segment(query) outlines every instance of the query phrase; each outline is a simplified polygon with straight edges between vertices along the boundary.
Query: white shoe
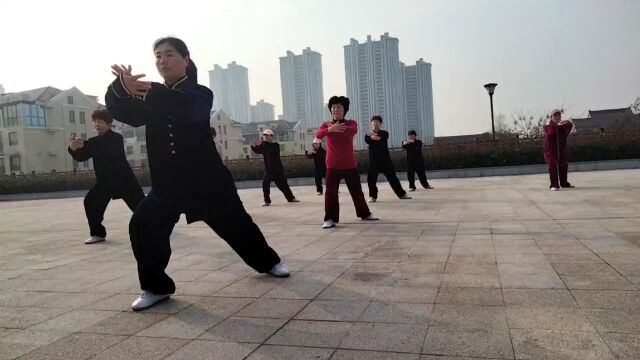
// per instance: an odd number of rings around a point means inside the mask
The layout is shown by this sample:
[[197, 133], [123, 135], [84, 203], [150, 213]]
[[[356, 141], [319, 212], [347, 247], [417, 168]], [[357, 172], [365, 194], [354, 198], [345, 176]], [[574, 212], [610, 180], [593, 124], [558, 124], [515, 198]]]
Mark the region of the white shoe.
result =
[[265, 202], [260, 205], [264, 207], [265, 206], [269, 206], [272, 204], [269, 202]]
[[414, 192], [417, 190], [414, 188], [409, 188], [409, 192]]
[[322, 228], [326, 229], [335, 227], [336, 225], [336, 223], [332, 220], [327, 220], [323, 222]]
[[367, 221], [373, 221], [378, 220], [380, 219], [371, 213], [368, 217], [364, 218], [361, 219]]
[[405, 200], [409, 199], [413, 199], [411, 197], [406, 194], [401, 197], [399, 198]]
[[103, 242], [107, 240], [103, 237], [95, 236], [91, 236], [89, 239], [85, 240], [84, 244], [92, 244], [100, 242]]
[[154, 294], [146, 289], [143, 294], [138, 298], [134, 301], [131, 307], [133, 311], [141, 311], [149, 308], [164, 300], [168, 299], [170, 296], [169, 294], [159, 295]]
[[373, 203], [377, 201], [377, 199], [372, 197], [369, 197], [368, 201], [369, 203]]
[[558, 188], [556, 187], [550, 187], [550, 189], [548, 190], [553, 191], [558, 191]]
[[274, 265], [272, 269], [268, 273], [276, 277], [288, 277], [291, 275], [287, 266], [281, 263], [277, 263], [279, 264]]
[[316, 192], [316, 195], [320, 195], [319, 196], [324, 194], [321, 192]]

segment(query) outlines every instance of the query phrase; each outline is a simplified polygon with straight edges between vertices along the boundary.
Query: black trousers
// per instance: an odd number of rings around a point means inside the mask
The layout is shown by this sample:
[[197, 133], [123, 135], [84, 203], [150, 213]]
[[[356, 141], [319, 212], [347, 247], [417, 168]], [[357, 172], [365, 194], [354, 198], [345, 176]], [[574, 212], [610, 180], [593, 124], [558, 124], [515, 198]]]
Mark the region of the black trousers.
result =
[[281, 192], [283, 193], [287, 201], [291, 201], [295, 198], [287, 182], [287, 180], [284, 174], [270, 174], [265, 172], [262, 185], [263, 189], [264, 200], [267, 204], [271, 202], [270, 194], [270, 190], [271, 182], [273, 181]]
[[[102, 223], [106, 209], [113, 196], [112, 192], [105, 188], [100, 186], [95, 186], [89, 190], [84, 199], [84, 207], [90, 230], [90, 235], [93, 236], [106, 237], [106, 230]], [[142, 189], [138, 187], [137, 189], [133, 188], [123, 194], [122, 198], [131, 210], [135, 211], [138, 205], [145, 197]]]
[[393, 166], [373, 167], [370, 166], [369, 169], [367, 179], [369, 191], [369, 196], [377, 200], [378, 192], [377, 184], [378, 174], [380, 173], [384, 174], [386, 178], [393, 190], [395, 194], [399, 197], [403, 197], [406, 193], [401, 184], [394, 170]]
[[415, 175], [416, 173], [423, 188], [428, 188], [429, 184], [426, 176], [426, 172], [425, 168], [423, 164], [408, 162], [407, 174], [407, 178], [409, 183], [409, 188], [416, 189], [415, 184]]
[[568, 181], [568, 165], [561, 166], [549, 165], [550, 186], [558, 188], [561, 187], [567, 187], [571, 185]]
[[318, 193], [323, 193], [323, 186], [322, 179], [327, 177], [326, 176], [326, 169], [315, 170], [315, 182], [316, 188]]
[[[137, 263], [139, 280], [142, 290], [148, 290], [156, 294], [171, 294], [175, 292], [175, 284], [165, 271], [171, 255], [170, 236], [179, 218], [180, 213], [174, 205], [153, 196], [147, 196], [141, 203], [133, 215], [129, 227], [131, 244]], [[210, 214], [204, 219], [205, 223], [230, 245], [235, 252], [251, 267], [258, 272], [263, 273], [270, 271], [273, 266], [281, 261], [278, 254], [269, 246], [260, 230], [246, 211], [238, 198], [237, 203], [218, 205], [222, 210]]]

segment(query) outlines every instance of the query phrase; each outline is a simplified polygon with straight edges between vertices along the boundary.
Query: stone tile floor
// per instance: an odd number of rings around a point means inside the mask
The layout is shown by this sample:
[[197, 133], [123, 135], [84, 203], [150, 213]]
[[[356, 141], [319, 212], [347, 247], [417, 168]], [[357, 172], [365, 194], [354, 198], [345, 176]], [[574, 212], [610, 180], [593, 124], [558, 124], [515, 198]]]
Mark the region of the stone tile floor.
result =
[[434, 180], [435, 190], [417, 190], [410, 201], [396, 200], [387, 184], [382, 184], [379, 202], [370, 206], [383, 220], [367, 224], [356, 219], [346, 188], [341, 189], [343, 221], [337, 229], [322, 230], [323, 202], [311, 186], [292, 189], [303, 202], [289, 205], [275, 188], [272, 207], [262, 209], [260, 189], [241, 190], [244, 203], [273, 246], [294, 271], [289, 279], [277, 279], [254, 273], [202, 222], [187, 226], [182, 218], [172, 237], [173, 256], [168, 270], [177, 283], [177, 294], [168, 302], [142, 313], [132, 313], [128, 307], [140, 292], [126, 228], [131, 214], [122, 201], [112, 201], [105, 218], [110, 237], [105, 244], [83, 245], [87, 232], [81, 198], [0, 203], [0, 359], [353, 359], [404, 359], [423, 360], [470, 359], [640, 359], [640, 169], [569, 174], [577, 189], [548, 192], [546, 175]]

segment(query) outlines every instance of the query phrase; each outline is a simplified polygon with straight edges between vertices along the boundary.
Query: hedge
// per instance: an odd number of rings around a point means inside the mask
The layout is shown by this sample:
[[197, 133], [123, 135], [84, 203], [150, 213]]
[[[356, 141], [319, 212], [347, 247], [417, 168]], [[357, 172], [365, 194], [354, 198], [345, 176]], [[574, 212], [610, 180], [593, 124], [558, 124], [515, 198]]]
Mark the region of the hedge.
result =
[[[424, 149], [426, 167], [431, 170], [528, 165], [544, 163], [543, 152], [543, 139], [526, 139], [522, 140], [501, 140], [497, 142], [484, 142], [455, 145], [434, 145]], [[627, 130], [614, 133], [571, 136], [569, 144], [570, 161], [596, 161], [640, 158], [640, 130]], [[90, 188], [95, 180], [94, 173], [90, 171], [77, 172], [36, 174], [0, 177], [0, 194], [81, 190]], [[263, 160], [257, 159], [227, 161], [227, 165], [236, 181], [261, 179], [263, 174]], [[282, 158], [288, 177], [310, 177], [313, 173], [313, 161], [301, 156], [288, 156]], [[401, 149], [391, 149], [391, 157], [398, 171], [406, 171], [405, 151]], [[368, 151], [357, 151], [356, 158], [361, 172], [366, 173], [368, 166]], [[150, 186], [150, 180], [148, 169], [135, 167], [134, 172], [143, 186]]]

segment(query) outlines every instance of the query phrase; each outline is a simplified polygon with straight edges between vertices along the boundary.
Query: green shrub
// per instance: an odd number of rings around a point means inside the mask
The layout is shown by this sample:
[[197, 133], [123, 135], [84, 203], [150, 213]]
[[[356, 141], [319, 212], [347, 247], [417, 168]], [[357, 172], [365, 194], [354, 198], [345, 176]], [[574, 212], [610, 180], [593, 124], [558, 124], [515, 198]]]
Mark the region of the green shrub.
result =
[[[543, 139], [537, 139], [511, 140], [501, 140], [497, 142], [484, 142], [455, 145], [434, 145], [424, 149], [426, 167], [431, 170], [528, 165], [544, 163], [543, 150]], [[574, 162], [640, 158], [640, 130], [628, 130], [603, 135], [593, 134], [572, 136], [569, 141], [570, 160]], [[61, 191], [89, 189], [96, 180], [92, 171], [59, 173], [11, 176], [0, 176], [0, 194]], [[233, 160], [225, 162], [236, 181], [262, 179], [264, 164], [262, 158], [245, 160]], [[313, 161], [301, 155], [281, 157], [288, 177], [311, 177], [314, 171]], [[397, 171], [406, 171], [406, 157], [404, 149], [391, 149], [391, 157]], [[368, 151], [357, 151], [356, 158], [360, 172], [365, 174], [368, 169]], [[137, 168], [133, 170], [142, 186], [151, 185], [148, 168]]]

